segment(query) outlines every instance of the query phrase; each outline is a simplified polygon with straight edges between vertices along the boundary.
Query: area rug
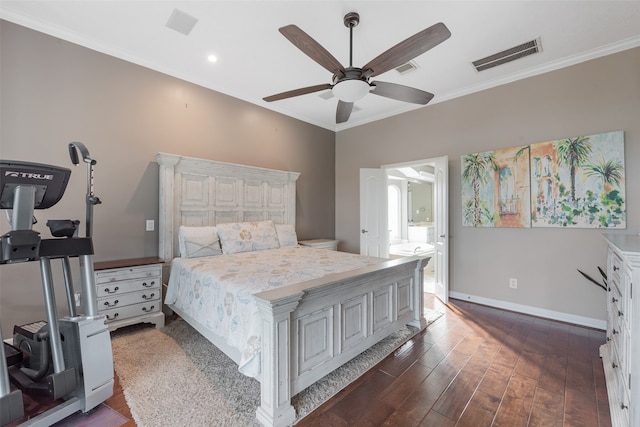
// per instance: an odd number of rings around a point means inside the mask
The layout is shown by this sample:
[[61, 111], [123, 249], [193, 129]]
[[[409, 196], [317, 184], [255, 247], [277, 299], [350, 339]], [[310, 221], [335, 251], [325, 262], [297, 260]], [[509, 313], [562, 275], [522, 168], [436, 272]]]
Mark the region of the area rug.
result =
[[[164, 329], [140, 328], [116, 331], [112, 340], [115, 371], [119, 377], [125, 398], [138, 427], [173, 426], [221, 426], [234, 427], [259, 426], [254, 414], [259, 404], [260, 387], [258, 381], [240, 374], [234, 362], [225, 355], [185, 322], [179, 319], [169, 323]], [[417, 333], [417, 329], [407, 327], [384, 339], [349, 362], [294, 397], [292, 402], [299, 420], [351, 383]], [[429, 324], [438, 319], [443, 313], [425, 309], [425, 316]]]

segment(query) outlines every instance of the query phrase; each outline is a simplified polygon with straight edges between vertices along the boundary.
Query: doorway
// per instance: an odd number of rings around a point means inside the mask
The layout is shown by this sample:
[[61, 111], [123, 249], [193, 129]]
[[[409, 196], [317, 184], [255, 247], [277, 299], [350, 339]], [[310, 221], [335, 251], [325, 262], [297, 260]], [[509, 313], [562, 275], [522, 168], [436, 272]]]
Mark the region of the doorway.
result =
[[415, 256], [430, 256], [430, 260], [425, 268], [425, 289], [433, 293], [446, 304], [448, 299], [448, 156], [438, 158], [415, 161], [399, 164], [384, 165], [379, 169], [360, 169], [360, 176], [361, 254], [382, 257]]
[[389, 258], [397, 258], [407, 256], [422, 256], [431, 258], [424, 269], [424, 292], [435, 293], [435, 262], [433, 258], [435, 234], [434, 217], [434, 187], [435, 181], [434, 166], [430, 164], [413, 164], [404, 166], [387, 168], [388, 203], [389, 239]]

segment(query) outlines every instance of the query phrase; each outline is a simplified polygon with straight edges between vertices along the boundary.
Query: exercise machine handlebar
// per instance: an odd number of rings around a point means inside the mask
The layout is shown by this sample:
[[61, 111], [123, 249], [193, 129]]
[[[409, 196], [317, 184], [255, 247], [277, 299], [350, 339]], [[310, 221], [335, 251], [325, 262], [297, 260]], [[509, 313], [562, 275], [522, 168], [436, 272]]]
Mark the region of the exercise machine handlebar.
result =
[[86, 205], [86, 220], [85, 224], [86, 232], [85, 237], [92, 237], [93, 206], [102, 203], [100, 199], [93, 193], [94, 171], [93, 167], [98, 162], [91, 158], [88, 150], [84, 144], [80, 142], [71, 142], [68, 147], [71, 160], [73, 164], [77, 166], [80, 163], [78, 153], [79, 150], [84, 162], [87, 163], [87, 182]]

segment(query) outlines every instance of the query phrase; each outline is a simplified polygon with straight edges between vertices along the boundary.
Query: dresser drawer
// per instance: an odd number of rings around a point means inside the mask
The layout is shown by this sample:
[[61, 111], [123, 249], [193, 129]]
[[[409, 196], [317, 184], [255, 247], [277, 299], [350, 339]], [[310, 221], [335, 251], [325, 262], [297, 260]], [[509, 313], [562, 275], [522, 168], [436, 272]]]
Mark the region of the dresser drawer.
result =
[[100, 314], [106, 315], [106, 323], [132, 318], [160, 311], [160, 300], [140, 304], [130, 305], [101, 311]]
[[609, 252], [608, 263], [609, 261], [609, 281], [617, 286], [620, 286], [623, 262], [621, 258], [617, 253], [610, 249]]
[[140, 291], [114, 295], [112, 296], [98, 299], [98, 310], [101, 312], [108, 309], [117, 308], [129, 305], [153, 301], [160, 299], [160, 290], [156, 288]]

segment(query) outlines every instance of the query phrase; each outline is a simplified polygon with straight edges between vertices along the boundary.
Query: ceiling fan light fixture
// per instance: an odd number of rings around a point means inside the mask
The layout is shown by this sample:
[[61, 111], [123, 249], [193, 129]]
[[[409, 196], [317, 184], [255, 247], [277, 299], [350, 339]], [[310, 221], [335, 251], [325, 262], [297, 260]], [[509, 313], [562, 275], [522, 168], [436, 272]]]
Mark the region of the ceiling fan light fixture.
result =
[[332, 89], [333, 94], [339, 99], [344, 102], [354, 102], [363, 98], [370, 90], [370, 85], [366, 81], [358, 79], [349, 79], [338, 82], [334, 85]]

